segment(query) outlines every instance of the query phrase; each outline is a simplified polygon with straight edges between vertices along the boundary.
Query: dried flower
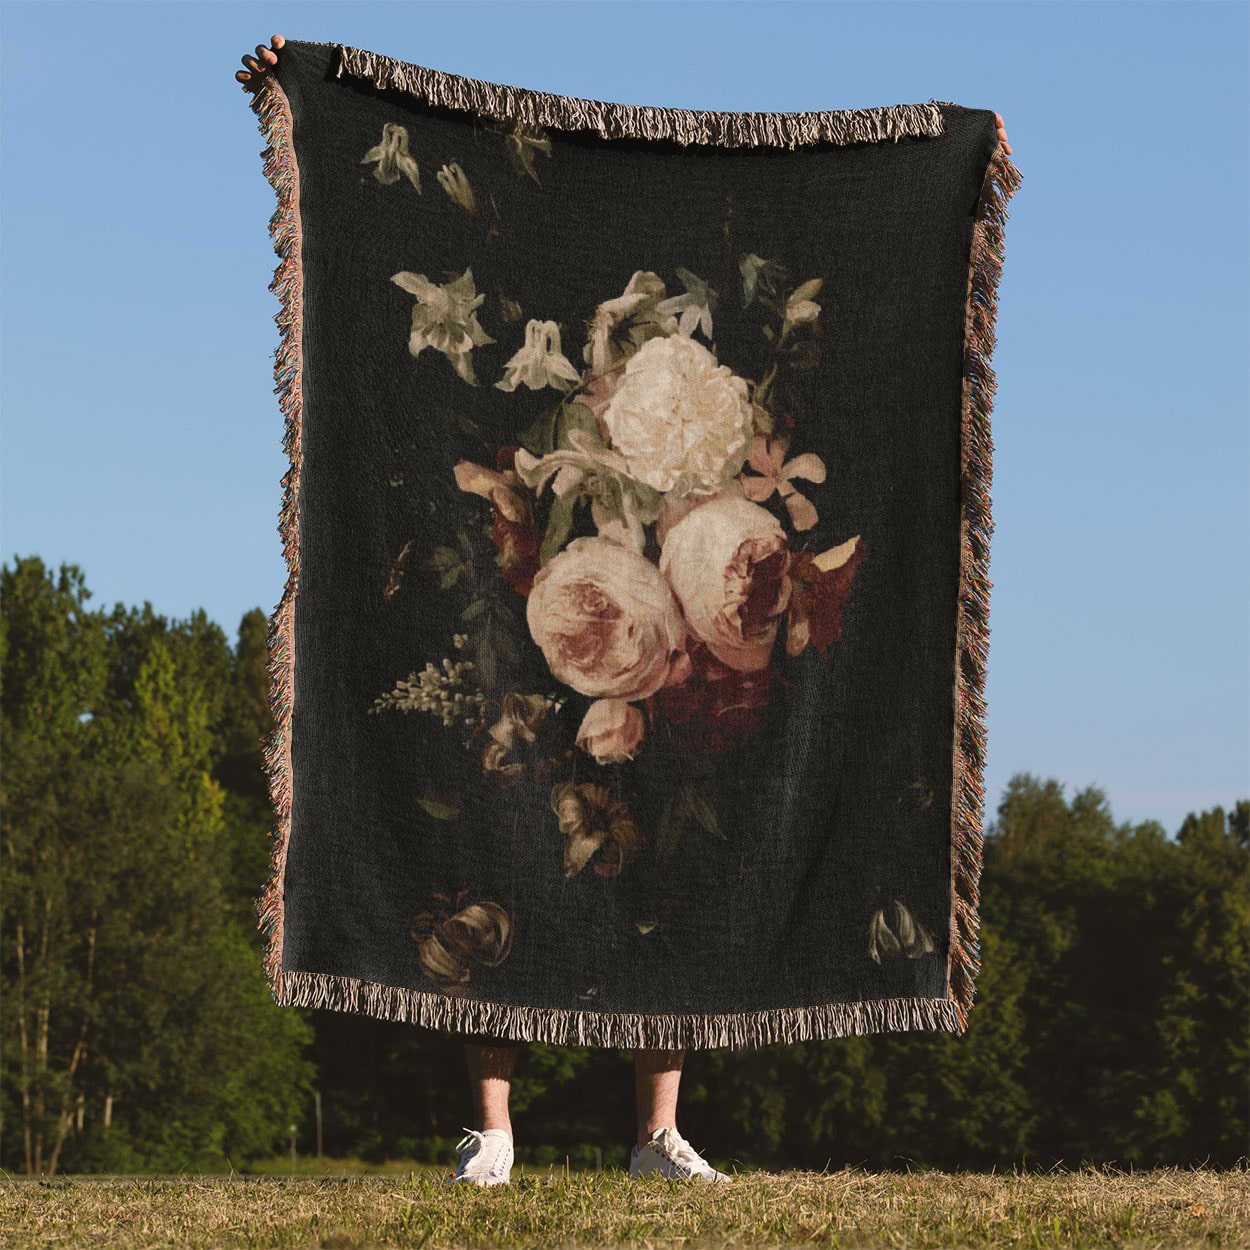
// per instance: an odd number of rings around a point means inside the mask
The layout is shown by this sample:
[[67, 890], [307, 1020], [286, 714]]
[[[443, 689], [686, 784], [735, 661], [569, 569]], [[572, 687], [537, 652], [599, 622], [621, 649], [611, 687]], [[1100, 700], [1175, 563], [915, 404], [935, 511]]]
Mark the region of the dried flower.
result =
[[538, 732], [557, 705], [552, 697], [508, 692], [502, 697], [500, 717], [488, 731], [491, 740], [483, 754], [483, 773], [506, 781], [515, 779], [523, 775], [526, 765], [526, 757], [537, 740]]
[[496, 967], [506, 959], [511, 950], [513, 927], [511, 916], [499, 905], [492, 902], [470, 904], [442, 921], [425, 914], [414, 919], [411, 933], [418, 946], [418, 957], [423, 973], [435, 984], [447, 990], [457, 990], [469, 983], [473, 966]]
[[553, 787], [550, 807], [558, 815], [560, 832], [565, 836], [564, 866], [566, 877], [576, 876], [592, 859], [595, 872], [602, 877], [617, 877], [626, 865], [635, 859], [642, 845], [642, 837], [627, 806], [612, 796], [608, 790], [598, 784], [566, 782]]

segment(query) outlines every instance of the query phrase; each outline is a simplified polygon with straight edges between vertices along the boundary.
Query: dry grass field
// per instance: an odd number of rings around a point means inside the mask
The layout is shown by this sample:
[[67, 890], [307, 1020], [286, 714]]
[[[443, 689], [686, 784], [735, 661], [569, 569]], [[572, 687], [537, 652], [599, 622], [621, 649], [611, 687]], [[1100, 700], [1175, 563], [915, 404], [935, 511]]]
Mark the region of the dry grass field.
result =
[[106, 1247], [127, 1250], [173, 1247], [261, 1250], [270, 1247], [505, 1247], [721, 1247], [817, 1245], [827, 1247], [1250, 1247], [1250, 1172], [1244, 1167], [1230, 1171], [1164, 1169], [1132, 1173], [1103, 1170], [992, 1174], [805, 1172], [739, 1174], [731, 1184], [705, 1185], [659, 1179], [633, 1183], [621, 1173], [515, 1172], [512, 1186], [490, 1190], [445, 1185], [445, 1173], [311, 1178], [236, 1177], [12, 1179], [0, 1182], [0, 1245], [16, 1250], [28, 1247]]

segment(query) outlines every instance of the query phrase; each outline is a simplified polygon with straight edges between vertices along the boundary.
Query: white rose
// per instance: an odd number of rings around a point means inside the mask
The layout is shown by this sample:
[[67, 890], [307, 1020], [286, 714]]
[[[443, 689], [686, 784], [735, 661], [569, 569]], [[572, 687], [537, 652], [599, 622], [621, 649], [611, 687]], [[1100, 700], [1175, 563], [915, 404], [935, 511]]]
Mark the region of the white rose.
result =
[[676, 601], [656, 566], [634, 550], [602, 538], [578, 538], [537, 573], [527, 604], [527, 623], [554, 676], [578, 692], [595, 698], [633, 700], [648, 698], [665, 685], [684, 659], [685, 629]]
[[691, 338], [679, 335], [648, 339], [627, 362], [620, 383], [602, 416], [613, 446], [625, 458], [631, 476], [660, 492], [683, 495], [713, 493], [741, 471], [752, 441], [752, 415], [746, 381], [718, 363], [708, 349]]
[[722, 663], [738, 671], [758, 671], [767, 667], [782, 615], [791, 595], [790, 556], [784, 531], [773, 514], [730, 491], [696, 507], [667, 531], [659, 566], [680, 603], [689, 629]]

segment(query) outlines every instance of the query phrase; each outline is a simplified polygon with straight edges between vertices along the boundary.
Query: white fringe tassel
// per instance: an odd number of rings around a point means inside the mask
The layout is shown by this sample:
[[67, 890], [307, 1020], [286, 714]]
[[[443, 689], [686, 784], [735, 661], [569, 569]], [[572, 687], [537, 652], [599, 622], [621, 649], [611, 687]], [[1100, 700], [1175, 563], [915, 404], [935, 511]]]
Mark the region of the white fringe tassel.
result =
[[378, 89], [404, 92], [437, 107], [469, 111], [532, 126], [594, 131], [605, 139], [634, 138], [731, 147], [770, 146], [792, 148], [821, 141], [841, 145], [916, 137], [934, 137], [943, 134], [943, 117], [937, 100], [924, 104], [820, 112], [721, 112], [627, 105], [561, 96], [466, 78], [341, 45], [333, 45], [337, 53], [334, 75], [365, 82]]
[[487, 1002], [325, 974], [283, 970], [274, 991], [279, 1004], [348, 1012], [422, 1027], [544, 1043], [634, 1049], [752, 1049], [769, 1044], [917, 1030], [963, 1033], [956, 1003], [942, 999], [895, 999], [837, 1003], [732, 1014], [698, 1015], [649, 1015], [549, 1009]]

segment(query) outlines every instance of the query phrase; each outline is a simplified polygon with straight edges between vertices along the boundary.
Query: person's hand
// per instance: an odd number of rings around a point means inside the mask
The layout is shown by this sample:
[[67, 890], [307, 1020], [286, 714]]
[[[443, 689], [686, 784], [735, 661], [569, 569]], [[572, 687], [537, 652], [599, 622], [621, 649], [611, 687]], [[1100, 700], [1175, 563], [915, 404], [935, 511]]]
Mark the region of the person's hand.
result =
[[[1004, 121], [1000, 113], [996, 113], [997, 130], [998, 138], [1003, 145], [1004, 152], [1008, 155], [1012, 154], [1012, 149], [1008, 142]], [[279, 43], [274, 46], [280, 46]]]
[[248, 90], [258, 90], [264, 81], [263, 76], [278, 61], [277, 52], [286, 44], [282, 34], [275, 34], [272, 38], [270, 48], [263, 45], [257, 45], [255, 55], [245, 54], [241, 59], [246, 70], [236, 71], [235, 78]]

